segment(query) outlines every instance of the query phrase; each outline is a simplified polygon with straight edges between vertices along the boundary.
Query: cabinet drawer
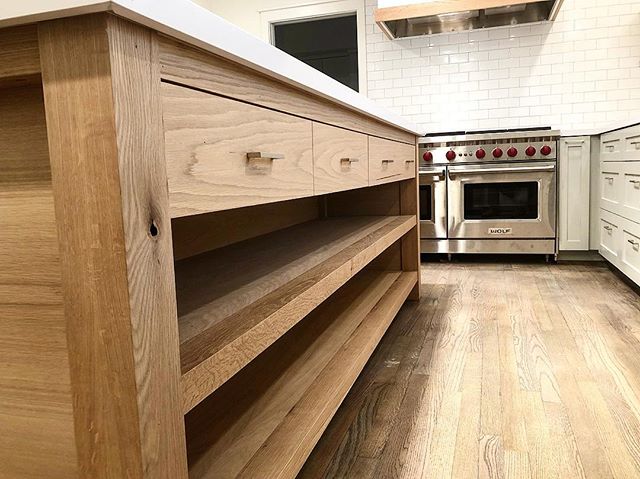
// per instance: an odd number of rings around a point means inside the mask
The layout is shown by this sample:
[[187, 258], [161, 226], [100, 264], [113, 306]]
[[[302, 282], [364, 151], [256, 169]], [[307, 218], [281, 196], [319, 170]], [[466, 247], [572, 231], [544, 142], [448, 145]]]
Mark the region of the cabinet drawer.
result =
[[619, 162], [607, 162], [601, 164], [601, 207], [609, 211], [636, 222], [640, 222], [640, 161], [623, 161]]
[[632, 220], [640, 222], [640, 162], [632, 162], [628, 164], [634, 168], [628, 167], [624, 174], [623, 181], [622, 208], [622, 215]]
[[368, 186], [368, 152], [367, 135], [339, 128], [318, 123], [313, 123], [314, 187], [315, 194], [324, 194], [339, 191], [364, 187]]
[[620, 251], [621, 232], [620, 221], [621, 219], [615, 215], [601, 210], [600, 227], [600, 254], [613, 263], [617, 265]]
[[635, 125], [630, 127], [608, 133], [602, 135], [601, 142], [601, 161], [636, 161], [640, 160], [640, 125]]
[[625, 227], [623, 230], [621, 252], [622, 250], [622, 255], [621, 259], [622, 263], [622, 270], [630, 277], [636, 281], [640, 280], [640, 225], [632, 222], [626, 222]]
[[240, 102], [170, 84], [162, 83], [164, 132], [171, 216], [176, 217], [278, 201], [313, 195], [312, 121], [307, 120]]
[[415, 177], [416, 171], [416, 153], [415, 146], [374, 137], [369, 137], [369, 184], [372, 185], [386, 183]]
[[629, 160], [640, 160], [640, 125], [637, 125], [623, 130], [624, 153], [625, 151], [624, 159]]
[[600, 183], [601, 207], [614, 212], [619, 208], [622, 194], [622, 180], [621, 165], [618, 163], [604, 163], [601, 168], [600, 177]]

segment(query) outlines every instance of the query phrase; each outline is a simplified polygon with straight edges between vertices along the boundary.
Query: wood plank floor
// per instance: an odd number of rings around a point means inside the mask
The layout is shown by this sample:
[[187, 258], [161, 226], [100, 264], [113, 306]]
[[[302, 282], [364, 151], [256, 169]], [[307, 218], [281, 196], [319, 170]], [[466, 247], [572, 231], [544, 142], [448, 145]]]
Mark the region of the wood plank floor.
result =
[[595, 478], [640, 478], [640, 298], [603, 265], [496, 264], [478, 263], [424, 264], [422, 272], [423, 300], [403, 308], [300, 473], [300, 478], [458, 478]]

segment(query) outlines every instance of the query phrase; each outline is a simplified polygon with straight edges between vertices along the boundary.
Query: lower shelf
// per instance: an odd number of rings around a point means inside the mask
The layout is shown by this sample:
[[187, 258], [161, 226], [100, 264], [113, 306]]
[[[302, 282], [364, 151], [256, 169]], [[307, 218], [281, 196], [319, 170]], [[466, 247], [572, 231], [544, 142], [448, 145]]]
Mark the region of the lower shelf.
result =
[[270, 477], [295, 477], [388, 327], [416, 283], [417, 274], [392, 271], [366, 271], [359, 274], [277, 342], [185, 416], [190, 478]]

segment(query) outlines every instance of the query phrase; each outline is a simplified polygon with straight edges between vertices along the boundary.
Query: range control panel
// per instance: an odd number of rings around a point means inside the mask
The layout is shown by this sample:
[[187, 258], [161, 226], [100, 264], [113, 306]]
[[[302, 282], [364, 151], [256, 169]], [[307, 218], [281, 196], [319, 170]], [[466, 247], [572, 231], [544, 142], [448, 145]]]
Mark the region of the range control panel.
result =
[[420, 160], [421, 166], [427, 166], [431, 164], [449, 164], [520, 161], [548, 161], [557, 159], [557, 142], [553, 140], [531, 142], [527, 141], [515, 142], [487, 142], [476, 144], [455, 144], [451, 145], [435, 144], [420, 144]]

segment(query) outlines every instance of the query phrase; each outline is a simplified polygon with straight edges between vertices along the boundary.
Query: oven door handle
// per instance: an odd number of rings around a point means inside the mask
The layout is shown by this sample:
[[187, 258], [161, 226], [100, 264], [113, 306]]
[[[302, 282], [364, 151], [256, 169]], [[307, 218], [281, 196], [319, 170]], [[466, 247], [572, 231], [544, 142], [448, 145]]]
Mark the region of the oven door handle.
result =
[[493, 168], [471, 169], [460, 170], [449, 169], [449, 177], [460, 175], [490, 174], [513, 173], [538, 172], [555, 171], [556, 167], [554, 164], [549, 166], [516, 167], [510, 168]]
[[422, 179], [422, 177], [433, 177], [432, 181], [434, 182], [443, 181], [446, 179], [446, 171], [443, 167], [443, 169], [423, 170], [419, 170], [419, 175]]

